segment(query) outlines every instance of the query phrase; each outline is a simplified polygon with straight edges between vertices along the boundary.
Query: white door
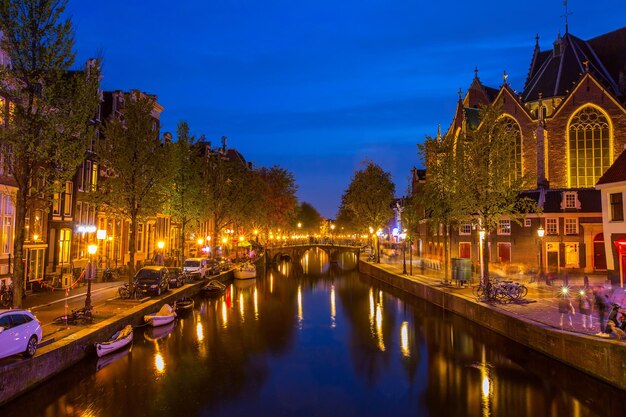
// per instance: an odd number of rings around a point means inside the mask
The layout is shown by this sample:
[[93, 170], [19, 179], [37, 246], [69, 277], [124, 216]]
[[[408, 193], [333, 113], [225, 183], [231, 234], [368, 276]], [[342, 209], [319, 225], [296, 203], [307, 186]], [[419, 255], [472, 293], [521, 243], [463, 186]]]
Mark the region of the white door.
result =
[[12, 355], [19, 352], [17, 345], [18, 345], [17, 336], [15, 330], [11, 328], [11, 321], [9, 315], [5, 315], [0, 318], [0, 327], [2, 327], [2, 331], [0, 333], [0, 358]]

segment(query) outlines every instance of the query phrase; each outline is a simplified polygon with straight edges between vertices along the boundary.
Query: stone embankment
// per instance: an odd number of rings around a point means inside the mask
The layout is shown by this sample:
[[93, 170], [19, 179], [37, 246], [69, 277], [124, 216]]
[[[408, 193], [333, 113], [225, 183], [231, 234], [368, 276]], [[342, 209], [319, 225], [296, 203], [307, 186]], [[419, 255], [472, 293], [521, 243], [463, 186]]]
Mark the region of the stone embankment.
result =
[[360, 271], [382, 282], [416, 296], [486, 327], [514, 341], [537, 351], [595, 377], [621, 389], [626, 391], [626, 346], [616, 340], [609, 340], [582, 334], [563, 331], [506, 311], [494, 308], [487, 304], [477, 302], [475, 299], [449, 291], [444, 287], [439, 287], [414, 280], [409, 277], [392, 273], [371, 263], [360, 261], [359, 266]]

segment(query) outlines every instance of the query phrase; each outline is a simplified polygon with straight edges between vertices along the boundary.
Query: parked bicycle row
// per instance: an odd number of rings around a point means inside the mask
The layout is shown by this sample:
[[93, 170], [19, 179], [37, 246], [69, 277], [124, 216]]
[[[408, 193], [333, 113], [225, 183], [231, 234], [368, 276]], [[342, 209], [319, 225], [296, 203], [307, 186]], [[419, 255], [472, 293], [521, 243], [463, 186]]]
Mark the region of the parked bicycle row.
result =
[[500, 303], [519, 302], [528, 294], [528, 289], [525, 285], [511, 281], [503, 281], [495, 278], [491, 278], [483, 282], [473, 288], [473, 294], [480, 300], [502, 302]]

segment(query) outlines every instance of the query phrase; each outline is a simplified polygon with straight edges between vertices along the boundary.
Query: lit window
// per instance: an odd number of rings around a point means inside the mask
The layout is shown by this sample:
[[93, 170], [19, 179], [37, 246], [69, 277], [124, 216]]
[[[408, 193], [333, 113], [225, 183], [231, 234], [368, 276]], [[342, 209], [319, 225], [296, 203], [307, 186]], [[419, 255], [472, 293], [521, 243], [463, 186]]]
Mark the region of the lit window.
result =
[[97, 182], [98, 178], [98, 167], [97, 163], [94, 162], [92, 166], [91, 179], [91, 189], [92, 191], [96, 191]]
[[576, 208], [578, 207], [577, 202], [577, 193], [575, 192], [567, 192], [565, 193], [564, 194], [564, 208], [569, 209]]
[[579, 267], [579, 260], [578, 243], [565, 243], [565, 268], [575, 268]]
[[53, 206], [52, 210], [53, 214], [57, 216], [60, 215], [61, 207], [60, 193], [55, 192], [54, 194], [53, 192]]
[[510, 220], [500, 220], [498, 230], [498, 234], [501, 235], [510, 235], [511, 231], [511, 225]]
[[525, 227], [527, 228], [532, 226], [532, 220], [530, 219], [525, 219], [524, 226]]
[[547, 218], [546, 221], [546, 233], [549, 234], [558, 234], [558, 219], [554, 218]]
[[71, 229], [61, 229], [59, 235], [59, 263], [69, 263], [70, 259]]
[[69, 217], [72, 213], [72, 202], [73, 184], [70, 180], [66, 182], [64, 197], [64, 215]]
[[566, 218], [565, 221], [565, 234], [568, 235], [573, 235], [578, 234], [578, 228], [577, 219], [575, 218]]
[[2, 253], [7, 254], [11, 253], [13, 248], [13, 216], [4, 216], [2, 224]]
[[623, 206], [623, 198], [622, 193], [614, 193], [610, 195], [610, 205], [611, 221], [624, 221]]
[[520, 179], [522, 176], [522, 154], [521, 135], [519, 126], [513, 118], [506, 116], [499, 120], [498, 127], [501, 128], [500, 132], [508, 138], [510, 142], [509, 153], [508, 157], [509, 159], [508, 163], [509, 181]]
[[568, 128], [569, 160], [568, 170], [570, 187], [593, 187], [612, 162], [611, 152], [611, 139], [608, 118], [594, 107], [588, 106], [582, 109], [576, 114]]
[[472, 230], [471, 223], [461, 223], [459, 229], [459, 234], [462, 235], [470, 235]]

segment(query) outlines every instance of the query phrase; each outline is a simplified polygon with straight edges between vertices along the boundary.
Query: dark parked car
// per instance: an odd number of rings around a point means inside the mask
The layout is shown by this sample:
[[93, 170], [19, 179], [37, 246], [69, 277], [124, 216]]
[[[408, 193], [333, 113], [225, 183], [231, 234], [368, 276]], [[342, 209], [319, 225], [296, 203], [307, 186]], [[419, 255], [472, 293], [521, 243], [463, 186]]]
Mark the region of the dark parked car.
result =
[[147, 266], [140, 269], [135, 276], [135, 283], [140, 294], [154, 294], [159, 295], [164, 291], [169, 291], [169, 278], [168, 269], [163, 266]]
[[209, 275], [216, 275], [220, 273], [221, 271], [221, 266], [219, 261], [215, 259], [209, 259], [207, 267], [207, 271]]
[[176, 288], [180, 287], [185, 284], [185, 281], [182, 268], [176, 267], [167, 267], [170, 288]]

